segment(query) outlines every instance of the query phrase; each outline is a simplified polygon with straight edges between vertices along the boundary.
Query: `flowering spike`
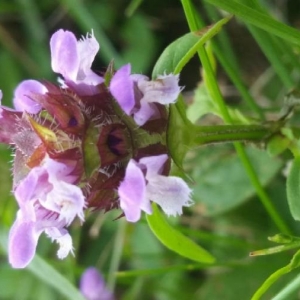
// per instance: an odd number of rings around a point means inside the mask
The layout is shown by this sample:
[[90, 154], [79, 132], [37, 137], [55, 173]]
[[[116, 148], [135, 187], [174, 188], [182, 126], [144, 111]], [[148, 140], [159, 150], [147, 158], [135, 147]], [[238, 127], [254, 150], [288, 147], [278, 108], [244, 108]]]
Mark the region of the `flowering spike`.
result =
[[170, 160], [168, 153], [166, 132], [168, 123], [168, 111], [164, 105], [175, 102], [181, 89], [178, 84], [178, 76], [168, 75], [159, 76], [157, 80], [151, 82], [145, 75], [131, 74], [131, 65], [126, 65], [115, 72], [112, 63], [104, 75], [105, 79], [91, 70], [92, 62], [99, 48], [93, 33], [78, 41], [70, 31], [58, 30], [52, 37], [50, 41], [52, 69], [63, 76], [60, 87], [48, 82], [41, 83], [34, 80], [24, 81], [16, 88], [14, 102], [18, 111], [2, 107], [0, 113], [0, 142], [12, 144], [15, 148], [13, 191], [19, 207], [16, 218], [9, 235], [9, 261], [14, 268], [24, 268], [29, 264], [35, 253], [39, 236], [43, 233], [58, 244], [57, 256], [61, 259], [73, 252], [72, 238], [67, 230], [74, 220], [84, 221], [84, 212], [87, 208], [108, 210], [120, 208], [128, 221], [135, 222], [140, 219], [142, 210], [151, 215], [150, 201], [157, 202], [168, 215], [178, 215], [182, 213], [182, 208], [191, 204], [190, 197], [191, 191], [181, 178], [169, 176]]

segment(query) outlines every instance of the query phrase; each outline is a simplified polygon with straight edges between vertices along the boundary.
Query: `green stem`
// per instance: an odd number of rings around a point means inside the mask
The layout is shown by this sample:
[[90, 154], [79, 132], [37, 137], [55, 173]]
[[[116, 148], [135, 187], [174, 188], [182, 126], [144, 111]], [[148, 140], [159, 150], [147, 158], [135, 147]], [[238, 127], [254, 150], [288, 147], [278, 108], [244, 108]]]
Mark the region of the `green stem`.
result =
[[264, 293], [269, 289], [269, 287], [283, 275], [290, 272], [291, 270], [291, 269], [290, 265], [288, 265], [284, 267], [279, 269], [275, 272], [269, 276], [262, 286], [258, 289], [252, 297], [251, 300], [259, 300]]
[[[243, 147], [240, 143], [235, 142], [234, 145], [236, 150], [247, 173], [251, 182], [255, 189], [261, 201], [269, 215], [276, 225], [281, 232], [284, 233], [290, 234], [291, 232], [276, 210], [267, 194], [263, 188], [255, 171]], [[224, 120], [228, 124], [232, 124], [232, 120], [226, 106], [222, 96], [217, 82], [210, 62], [207, 55], [205, 48], [203, 46], [198, 52], [203, 68], [205, 72], [207, 88], [212, 98], [216, 103], [218, 105]], [[182, 4], [189, 27], [192, 32], [198, 30], [191, 4], [189, 0], [182, 0]]]
[[217, 125], [213, 126], [194, 126], [197, 133], [195, 140], [196, 145], [201, 145], [215, 143], [227, 142], [244, 141], [242, 142], [249, 141], [262, 141], [271, 135], [273, 132], [272, 128], [269, 128], [265, 126], [259, 125]]
[[213, 133], [206, 135], [200, 135], [196, 137], [195, 142], [199, 145], [227, 142], [240, 141], [246, 142], [249, 141], [261, 141], [267, 136], [268, 136], [269, 131], [261, 129], [263, 130], [258, 131], [240, 132], [218, 132], [214, 134]]
[[208, 126], [195, 126], [195, 130], [196, 130], [198, 134], [208, 134], [212, 133], [215, 134], [219, 132], [221, 133], [224, 132], [249, 132], [264, 131], [270, 134], [273, 133], [273, 129], [263, 125], [210, 125]]

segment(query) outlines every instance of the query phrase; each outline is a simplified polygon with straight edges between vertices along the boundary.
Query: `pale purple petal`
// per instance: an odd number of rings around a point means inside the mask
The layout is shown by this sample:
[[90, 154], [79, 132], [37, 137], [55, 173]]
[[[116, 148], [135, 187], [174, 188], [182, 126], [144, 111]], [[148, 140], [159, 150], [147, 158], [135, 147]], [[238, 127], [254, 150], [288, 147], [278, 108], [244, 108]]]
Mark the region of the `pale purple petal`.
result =
[[51, 65], [54, 72], [62, 74], [64, 78], [69, 79], [76, 81], [77, 76], [79, 68], [80, 60], [77, 47], [77, 40], [75, 36], [72, 32], [60, 29], [52, 35], [50, 40], [51, 60]]
[[41, 167], [37, 167], [32, 169], [24, 179], [20, 181], [14, 192], [17, 201], [22, 211], [23, 219], [29, 221], [35, 221], [34, 203], [41, 195], [45, 195], [52, 187], [48, 181], [48, 175]]
[[34, 222], [22, 222], [19, 213], [19, 216], [13, 225], [10, 230], [9, 237], [8, 247], [9, 259], [10, 264], [15, 268], [23, 268], [27, 266], [33, 258], [35, 254], [36, 250], [37, 243], [40, 233], [35, 232]]
[[141, 158], [139, 161], [139, 163], [145, 165], [147, 170], [146, 174], [146, 178], [147, 180], [151, 180], [151, 177], [161, 174], [164, 163], [166, 162], [168, 158], [167, 154], [161, 154], [163, 155], [152, 156]]
[[110, 91], [113, 96], [119, 104], [126, 114], [130, 115], [131, 112], [135, 104], [134, 87], [134, 83], [130, 76], [131, 68], [130, 64], [127, 64], [119, 69], [114, 75], [111, 80], [110, 85]]
[[96, 268], [92, 267], [89, 267], [82, 275], [80, 281], [80, 290], [83, 295], [86, 299], [87, 300], [113, 300], [114, 298], [111, 292], [106, 288], [105, 283], [102, 277]]
[[146, 193], [146, 197], [152, 201], [160, 205], [164, 212], [169, 216], [174, 216], [182, 214], [182, 207], [186, 207], [191, 206], [192, 202], [190, 198], [191, 191], [187, 184], [184, 181], [184, 180], [178, 177], [157, 175], [156, 177], [151, 177], [151, 180], [148, 181]]
[[70, 173], [74, 170], [76, 163], [77, 162], [64, 160], [64, 163], [56, 161], [57, 160], [52, 159], [47, 156], [44, 161], [43, 164], [44, 169], [49, 173], [50, 178], [55, 178], [58, 180], [62, 180], [66, 182], [70, 183], [74, 182], [75, 178], [74, 176], [70, 175]]
[[[104, 78], [98, 75], [94, 72], [91, 70], [87, 70], [85, 73], [84, 77], [82, 77], [82, 82], [89, 86], [96, 86], [104, 82], [105, 81]], [[96, 94], [96, 93], [100, 91], [96, 88], [96, 92], [95, 92], [92, 94], [90, 92], [90, 95]], [[78, 77], [78, 82], [80, 82], [80, 77]], [[85, 95], [89, 95], [87, 92]], [[80, 72], [79, 75], [81, 74]]]
[[93, 74], [97, 77], [95, 78], [91, 78], [88, 74], [85, 81], [83, 82], [76, 83], [72, 81], [68, 80], [65, 80], [64, 83], [68, 87], [72, 89], [75, 93], [81, 96], [90, 96], [98, 94], [99, 92], [98, 84], [100, 84], [104, 82], [104, 78], [99, 76], [94, 73]]
[[145, 179], [143, 173], [134, 160], [130, 160], [127, 166], [125, 176], [118, 189], [118, 193], [120, 198], [120, 206], [124, 212], [126, 219], [131, 222], [135, 222], [140, 219], [141, 211], [141, 207], [151, 210], [150, 203], [147, 206], [145, 199], [145, 192], [146, 184]]
[[145, 124], [151, 117], [154, 113], [156, 111], [151, 108], [151, 104], [144, 101], [141, 101], [141, 105], [140, 109], [136, 112], [134, 114], [134, 119], [137, 125], [141, 126]]
[[40, 104], [37, 103], [37, 102], [30, 99], [30, 95], [33, 93], [44, 94], [47, 92], [47, 88], [39, 82], [34, 80], [25, 80], [20, 83], [15, 90], [14, 95], [13, 103], [16, 110], [19, 111], [25, 111], [29, 113], [35, 114], [39, 112], [42, 108]]
[[63, 181], [50, 181], [53, 186], [52, 191], [48, 192], [45, 198], [45, 202], [44, 199], [40, 199], [40, 203], [46, 208], [52, 211], [59, 213], [59, 220], [64, 220], [66, 223], [66, 225], [71, 225], [70, 224], [74, 219], [77, 215], [83, 222], [84, 218], [83, 210], [85, 206], [85, 199], [81, 189], [75, 185], [67, 183]]
[[133, 81], [137, 83], [137, 82], [142, 81], [149, 81], [149, 78], [147, 76], [140, 74], [131, 74], [130, 77]]
[[178, 85], [179, 77], [180, 76], [171, 74], [169, 75], [163, 75], [159, 76], [156, 80], [151, 81], [141, 80], [137, 82], [139, 88], [144, 95], [142, 101], [149, 102], [149, 103], [154, 102], [159, 103], [165, 105], [173, 103], [176, 101], [182, 88]]

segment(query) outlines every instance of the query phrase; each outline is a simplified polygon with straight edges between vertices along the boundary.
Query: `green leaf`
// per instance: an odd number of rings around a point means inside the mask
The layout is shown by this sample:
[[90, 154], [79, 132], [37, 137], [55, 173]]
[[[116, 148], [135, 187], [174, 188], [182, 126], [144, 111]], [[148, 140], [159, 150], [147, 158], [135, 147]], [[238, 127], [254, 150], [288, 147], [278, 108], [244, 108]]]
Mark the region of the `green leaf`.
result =
[[289, 139], [283, 136], [276, 135], [269, 139], [267, 146], [267, 150], [270, 156], [277, 156], [283, 152], [287, 149], [291, 142]]
[[287, 197], [289, 205], [290, 210], [292, 215], [295, 220], [300, 220], [300, 157], [296, 157], [293, 162], [287, 180]]
[[[218, 147], [214, 147], [212, 152], [212, 147], [203, 148], [197, 152], [195, 157], [186, 162], [185, 168], [196, 183], [193, 189], [194, 190], [193, 197], [195, 201], [202, 204], [202, 211], [205, 216], [214, 216], [228, 211], [236, 207], [244, 202], [252, 196], [254, 196], [256, 192], [243, 168], [238, 158], [231, 147], [218, 145]], [[278, 159], [269, 157], [267, 153], [254, 148], [248, 148], [246, 152], [257, 173], [262, 185], [266, 185], [276, 174], [282, 166], [282, 162]], [[195, 166], [201, 166], [196, 169]]]
[[[192, 104], [188, 106], [186, 114], [189, 120], [194, 123], [200, 118], [205, 115], [209, 113], [213, 114], [221, 118], [222, 118], [222, 113], [219, 106], [213, 101], [207, 90], [207, 88], [204, 84], [200, 84], [196, 89]], [[234, 124], [250, 124], [250, 121], [237, 109], [232, 108], [228, 107], [227, 109]]]
[[205, 28], [199, 31], [188, 33], [176, 40], [167, 47], [161, 55], [158, 60], [153, 70], [152, 77], [155, 78], [161, 74], [168, 73], [172, 73], [176, 74], [180, 73], [182, 69], [195, 54], [199, 48], [205, 44], [209, 40], [221, 30], [222, 26], [230, 20], [231, 16], [229, 16], [219, 21], [213, 25]]
[[197, 262], [210, 264], [214, 263], [215, 259], [211, 254], [178, 231], [169, 225], [160, 212], [157, 206], [153, 203], [152, 205], [153, 211], [152, 215], [147, 215], [147, 220], [150, 228], [155, 235], [166, 247], [182, 256], [183, 256]]
[[236, 1], [230, 0], [225, 1], [223, 0], [204, 0], [207, 2], [230, 13], [235, 15], [240, 18], [245, 22], [248, 22], [264, 30], [277, 36], [287, 40], [300, 46], [300, 33], [298, 30], [284, 24], [280, 22], [275, 20], [267, 15], [247, 6]]

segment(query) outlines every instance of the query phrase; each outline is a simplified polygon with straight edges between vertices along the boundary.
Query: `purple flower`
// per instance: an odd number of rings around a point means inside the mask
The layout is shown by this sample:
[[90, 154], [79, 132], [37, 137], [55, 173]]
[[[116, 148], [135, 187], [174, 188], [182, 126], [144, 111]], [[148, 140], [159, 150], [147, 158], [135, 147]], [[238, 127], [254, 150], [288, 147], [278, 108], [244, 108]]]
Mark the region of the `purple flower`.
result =
[[138, 163], [132, 159], [129, 162], [127, 166], [125, 176], [118, 189], [118, 193], [120, 198], [120, 207], [123, 209], [126, 219], [131, 222], [135, 222], [139, 220], [141, 215], [141, 209], [150, 215], [152, 212], [150, 202], [150, 200], [160, 205], [164, 212], [168, 215], [174, 216], [182, 214], [182, 206], [189, 206], [193, 203], [190, 199], [191, 191], [185, 182], [180, 178], [172, 176], [167, 176], [161, 175], [164, 165], [168, 158], [166, 154], [146, 157], [140, 159]]
[[114, 75], [110, 84], [110, 91], [121, 107], [127, 115], [133, 115], [135, 122], [140, 126], [144, 125], [150, 118], [154, 118], [158, 117], [156, 104], [158, 103], [163, 105], [167, 105], [173, 103], [177, 100], [178, 96], [181, 91], [181, 87], [178, 85], [179, 77], [180, 76], [171, 74], [158, 76], [156, 80], [151, 81], [145, 76], [137, 74], [130, 75], [131, 67], [129, 64], [120, 68]]
[[66, 229], [77, 215], [83, 222], [84, 218], [83, 210], [85, 206], [84, 197], [80, 188], [72, 184], [75, 178], [71, 174], [74, 167], [56, 161], [48, 157], [46, 157], [41, 165], [33, 168], [23, 180], [21, 180], [14, 191], [19, 207], [16, 220], [10, 231], [9, 240], [9, 261], [14, 268], [25, 268], [35, 255], [38, 238], [43, 231], [53, 240], [60, 245], [57, 255], [60, 259], [65, 258], [69, 252], [73, 253], [72, 241], [71, 237]]
[[96, 85], [103, 83], [104, 79], [92, 71], [91, 68], [92, 63], [99, 49], [99, 45], [93, 34], [93, 32], [86, 37], [78, 41], [72, 32], [60, 29], [52, 35], [50, 40], [51, 60], [51, 64], [53, 71], [62, 75], [66, 81], [77, 84]]
[[[175, 102], [181, 90], [177, 75], [162, 75], [152, 82], [145, 76], [137, 74], [131, 75], [131, 65], [125, 65], [114, 73], [111, 67], [106, 71], [105, 78], [112, 78], [110, 84], [91, 70], [91, 65], [100, 46], [92, 34], [78, 41], [70, 31], [58, 30], [50, 39], [52, 71], [62, 74], [63, 78], [61, 86], [46, 82], [41, 83], [34, 80], [26, 80], [20, 83], [15, 91], [13, 100], [16, 110], [0, 106], [0, 142], [12, 145], [15, 149], [13, 173], [13, 189], [19, 208], [16, 219], [9, 233], [9, 261], [14, 268], [25, 268], [34, 257], [39, 237], [43, 233], [60, 245], [57, 254], [61, 259], [73, 252], [72, 239], [67, 230], [75, 218], [84, 221], [84, 210], [88, 208], [109, 210], [121, 207], [128, 221], [135, 222], [140, 218], [142, 210], [151, 215], [151, 201], [158, 203], [166, 214], [174, 216], [182, 214], [182, 207], [191, 205], [190, 195], [191, 191], [185, 182], [180, 178], [168, 176], [171, 160], [168, 156], [166, 133], [168, 122], [168, 112], [165, 106]], [[113, 98], [119, 103], [119, 108]]]
[[88, 267], [82, 275], [80, 281], [80, 290], [84, 297], [88, 300], [113, 300], [114, 298], [112, 292], [107, 289], [105, 285], [105, 283], [101, 275], [96, 268], [92, 267]]

